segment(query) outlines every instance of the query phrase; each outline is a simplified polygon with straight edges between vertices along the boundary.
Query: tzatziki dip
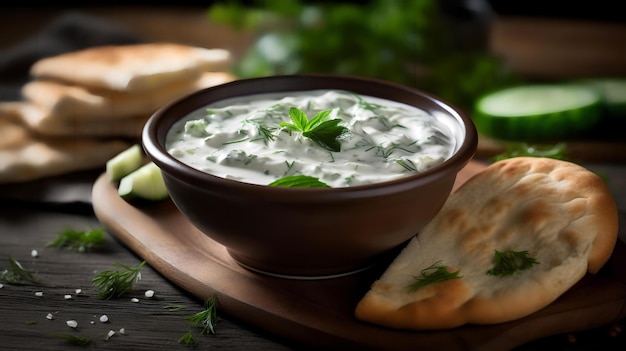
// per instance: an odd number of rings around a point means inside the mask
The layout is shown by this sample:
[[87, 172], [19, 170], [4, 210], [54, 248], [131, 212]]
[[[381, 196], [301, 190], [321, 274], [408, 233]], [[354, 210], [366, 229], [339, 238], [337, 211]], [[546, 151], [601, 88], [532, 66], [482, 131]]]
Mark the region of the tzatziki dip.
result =
[[[166, 139], [166, 150], [175, 158], [192, 167], [216, 176], [254, 184], [267, 185], [282, 178], [294, 176], [312, 177], [331, 187], [347, 187], [388, 181], [426, 170], [447, 160], [456, 148], [456, 139], [447, 124], [425, 111], [407, 104], [339, 90], [314, 90], [298, 92], [259, 94], [219, 101], [194, 111], [175, 123], [168, 132]], [[290, 116], [294, 107], [304, 113], [309, 121], [322, 111], [327, 120], [334, 120], [335, 128], [344, 131], [336, 137], [337, 148], [332, 150], [315, 141], [315, 132], [323, 139], [323, 128], [306, 134], [285, 126], [296, 123]]]

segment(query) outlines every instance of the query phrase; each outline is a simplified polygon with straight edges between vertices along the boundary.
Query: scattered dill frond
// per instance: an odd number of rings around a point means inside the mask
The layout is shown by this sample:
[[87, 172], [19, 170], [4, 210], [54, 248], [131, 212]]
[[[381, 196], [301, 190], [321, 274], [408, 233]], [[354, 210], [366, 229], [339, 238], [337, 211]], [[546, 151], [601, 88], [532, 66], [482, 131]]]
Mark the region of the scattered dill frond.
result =
[[535, 258], [529, 256], [528, 251], [514, 251], [510, 250], [502, 252], [495, 250], [494, 261], [494, 267], [486, 272], [488, 275], [492, 275], [500, 277], [512, 275], [517, 272], [528, 269], [539, 263]]
[[0, 272], [0, 282], [16, 285], [21, 285], [26, 283], [26, 281], [33, 283], [38, 283], [37, 272], [33, 270], [26, 269], [17, 261], [10, 255], [8, 258], [9, 268], [6, 269]]
[[90, 344], [91, 344], [92, 340], [90, 337], [87, 337], [76, 335], [64, 333], [56, 333], [58, 334], [53, 334], [54, 337], [65, 340], [72, 345], [81, 346], [86, 346]]
[[216, 294], [213, 294], [204, 304], [204, 310], [193, 315], [185, 317], [195, 326], [201, 326], [202, 328], [201, 334], [205, 335], [208, 334], [215, 334], [214, 328], [216, 323], [218, 319], [217, 310], [217, 303], [218, 303]]
[[193, 336], [193, 334], [189, 331], [181, 336], [178, 340], [178, 343], [181, 344], [194, 347], [198, 345], [198, 343]]
[[96, 229], [84, 231], [78, 231], [71, 229], [67, 229], [61, 232], [57, 238], [47, 244], [47, 247], [65, 248], [80, 252], [85, 252], [91, 250], [100, 246], [107, 241], [103, 234], [104, 230], [103, 228]]
[[98, 299], [109, 299], [119, 297], [131, 291], [135, 283], [142, 278], [140, 271], [147, 261], [142, 261], [137, 267], [133, 268], [117, 262], [113, 265], [122, 269], [118, 270], [106, 270], [101, 272], [92, 279], [93, 284], [99, 292]]
[[447, 280], [460, 278], [459, 271], [451, 272], [448, 271], [446, 266], [442, 265], [440, 261], [439, 261], [426, 268], [421, 270], [420, 275], [414, 277], [414, 281], [409, 287], [409, 292], [414, 292], [428, 285], [445, 281]]
[[175, 310], [179, 310], [187, 308], [187, 306], [178, 304], [173, 304], [171, 305], [167, 305], [162, 307], [165, 309], [174, 311]]

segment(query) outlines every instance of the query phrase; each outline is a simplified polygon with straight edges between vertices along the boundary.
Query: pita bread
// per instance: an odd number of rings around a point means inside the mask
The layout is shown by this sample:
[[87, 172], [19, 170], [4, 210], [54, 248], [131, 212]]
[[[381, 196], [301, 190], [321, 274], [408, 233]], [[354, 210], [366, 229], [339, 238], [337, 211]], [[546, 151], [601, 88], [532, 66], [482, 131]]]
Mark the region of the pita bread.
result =
[[72, 119], [60, 119], [46, 110], [38, 106], [28, 102], [14, 102], [16, 103], [0, 104], [0, 110], [9, 111], [13, 114], [17, 115], [26, 126], [35, 134], [41, 136], [68, 137], [72, 138], [79, 137], [96, 137], [101, 138], [108, 137], [135, 138], [140, 136], [144, 125], [150, 115], [134, 116], [136, 117], [114, 120], [105, 118], [97, 119], [90, 118]]
[[[224, 72], [205, 72], [198, 79], [178, 81], [148, 93], [132, 93], [98, 89], [90, 89], [76, 85], [64, 84], [56, 81], [36, 80], [27, 83], [22, 90], [22, 94], [25, 99], [35, 104], [45, 111], [45, 118], [42, 123], [54, 123], [66, 124], [70, 121], [88, 119], [120, 119], [145, 115], [150, 115], [165, 104], [198, 90], [234, 80], [231, 74]], [[36, 129], [45, 129], [48, 127], [41, 127]]]
[[[356, 306], [355, 315], [360, 320], [394, 328], [413, 330], [451, 328], [467, 324], [488, 324], [504, 322], [524, 317], [550, 304], [582, 278], [587, 272], [596, 273], [609, 259], [617, 239], [618, 219], [616, 204], [604, 182], [595, 174], [576, 164], [552, 159], [519, 157], [496, 162], [473, 177], [452, 194], [439, 213], [401, 252]], [[495, 250], [502, 252], [510, 251], [526, 252], [539, 263], [525, 269], [504, 277], [486, 274], [494, 265]], [[427, 274], [432, 267], [437, 264], [451, 272], [459, 272], [459, 277], [427, 285], [413, 292], [409, 288], [422, 273]]]
[[227, 71], [230, 61], [230, 52], [224, 49], [210, 49], [170, 43], [150, 43], [142, 44], [103, 46], [95, 47], [40, 59], [31, 66], [30, 75], [36, 79], [57, 80], [71, 84], [79, 85], [95, 89], [103, 89], [130, 92], [146, 92], [155, 91], [174, 82], [186, 81], [198, 78], [202, 72], [211, 71]]
[[0, 145], [0, 183], [11, 183], [29, 181], [72, 172], [99, 168], [104, 166], [107, 160], [129, 147], [129, 143], [118, 140], [100, 140], [80, 138], [36, 138], [12, 118], [8, 115], [0, 113], [0, 136], [3, 141]]

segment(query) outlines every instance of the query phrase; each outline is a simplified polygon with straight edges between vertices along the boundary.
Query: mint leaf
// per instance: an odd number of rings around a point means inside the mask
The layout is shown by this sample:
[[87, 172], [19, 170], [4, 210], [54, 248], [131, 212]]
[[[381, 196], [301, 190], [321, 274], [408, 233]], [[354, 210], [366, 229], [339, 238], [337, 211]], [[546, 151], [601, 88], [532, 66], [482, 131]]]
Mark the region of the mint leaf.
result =
[[302, 133], [303, 136], [310, 139], [323, 148], [330, 151], [337, 152], [341, 151], [341, 146], [339, 139], [348, 132], [347, 128], [338, 124], [343, 121], [339, 119], [328, 120], [332, 110], [325, 110], [318, 113], [310, 120], [303, 111], [292, 106], [289, 111], [289, 115], [292, 123], [284, 122], [280, 122], [279, 126], [284, 127], [292, 131]]
[[344, 133], [346, 128], [337, 124], [342, 121], [338, 119], [334, 119], [332, 120], [328, 120], [323, 122], [313, 130], [307, 131], [303, 133], [304, 136], [309, 138], [325, 149], [336, 152], [339, 152], [341, 148], [341, 145], [338, 139]]
[[294, 176], [289, 176], [281, 178], [269, 184], [269, 186], [284, 187], [312, 188], [318, 187], [329, 188], [330, 186], [322, 182], [317, 178], [309, 176], [301, 175]]

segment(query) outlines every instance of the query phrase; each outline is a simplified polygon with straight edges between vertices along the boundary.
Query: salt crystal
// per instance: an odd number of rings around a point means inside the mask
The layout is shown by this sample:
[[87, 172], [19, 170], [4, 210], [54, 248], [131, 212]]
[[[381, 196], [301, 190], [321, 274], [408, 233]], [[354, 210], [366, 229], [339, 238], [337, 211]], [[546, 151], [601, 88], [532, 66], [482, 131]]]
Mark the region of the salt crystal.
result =
[[65, 296], [64, 294], [64, 299], [68, 300], [73, 298], [72, 297], [70, 294], [66, 294]]
[[0, 283], [0, 288], [3, 288], [4, 286], [4, 285]]
[[73, 320], [70, 320], [66, 321], [67, 326], [72, 328], [76, 328], [78, 325], [77, 321]]
[[31, 252], [31, 257], [36, 258], [34, 257], [38, 257], [38, 251], [34, 249]]
[[46, 317], [46, 319], [51, 320], [55, 319], [54, 318], [53, 314], [52, 313], [48, 313]]
[[146, 296], [144, 297], [151, 298], [155, 295], [155, 291], [153, 290], [148, 290], [146, 291], [145, 291], [144, 295]]
[[119, 331], [119, 333], [124, 335], [125, 333], [125, 328], [120, 328]]
[[83, 290], [79, 288], [75, 290], [76, 295], [77, 294], [80, 294], [82, 291]]
[[35, 291], [35, 296], [40, 297], [44, 296], [43, 295], [43, 292], [39, 291], [37, 291], [36, 293]]
[[109, 320], [107, 315], [103, 315], [101, 316], [100, 316], [99, 320], [101, 321], [99, 322], [105, 323], [109, 321], [107, 320]]
[[135, 298], [131, 298], [131, 302], [137, 303], [138, 301], [139, 303], [139, 299]]
[[107, 340], [115, 334], [115, 331], [111, 330], [108, 331], [110, 332], [108, 332], [106, 337], [105, 340]]

